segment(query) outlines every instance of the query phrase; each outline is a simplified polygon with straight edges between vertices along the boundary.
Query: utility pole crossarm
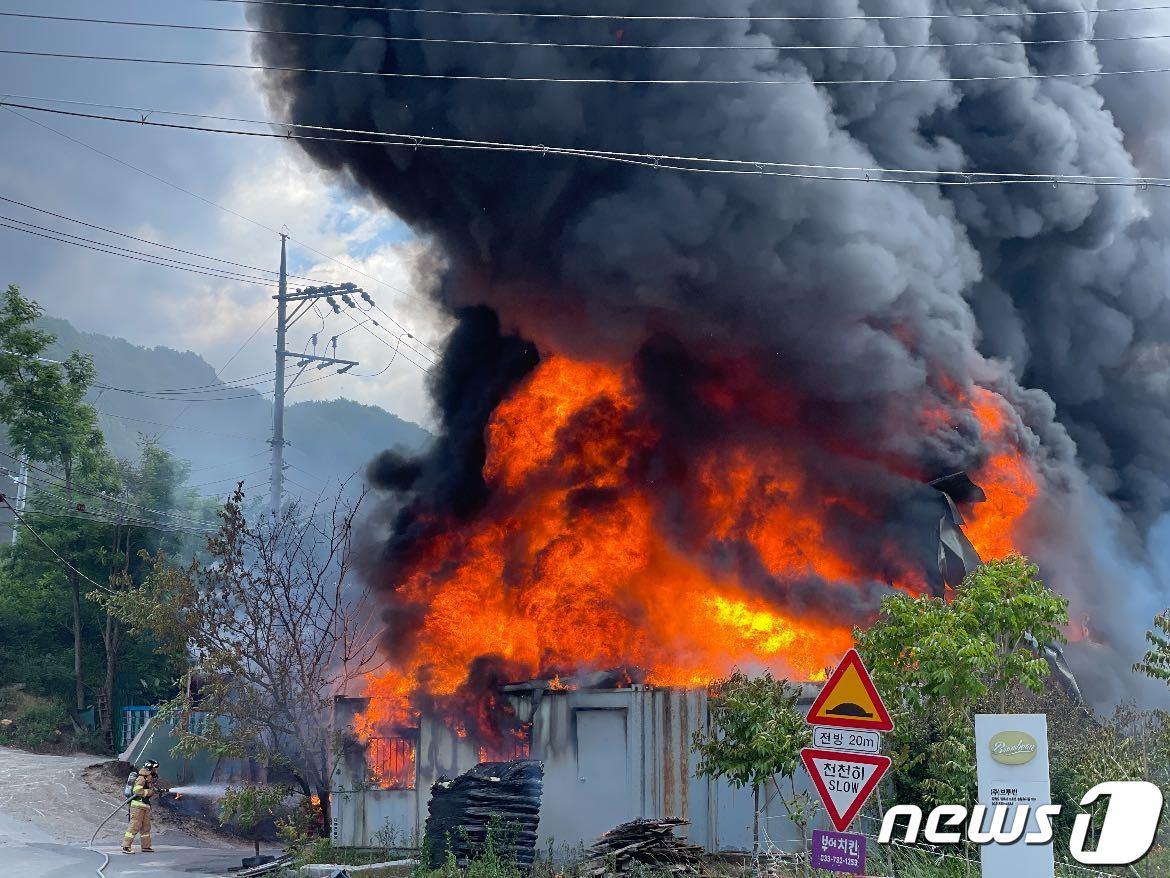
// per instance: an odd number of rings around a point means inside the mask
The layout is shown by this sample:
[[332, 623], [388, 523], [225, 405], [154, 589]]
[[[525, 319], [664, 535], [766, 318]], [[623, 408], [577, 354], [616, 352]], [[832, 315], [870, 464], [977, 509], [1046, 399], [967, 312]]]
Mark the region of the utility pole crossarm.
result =
[[[286, 301], [300, 301], [321, 299], [336, 296], [358, 294], [362, 292], [357, 286], [351, 283], [302, 288], [284, 296]], [[280, 295], [272, 297], [279, 300]]]
[[329, 365], [343, 365], [351, 368], [359, 365], [359, 362], [350, 360], [307, 354], [292, 351], [281, 351], [282, 355], [288, 359], [296, 360], [298, 365], [306, 365], [311, 362], [315, 362], [321, 364], [318, 368], [322, 368]]
[[[270, 497], [271, 512], [274, 516], [280, 514], [284, 477], [283, 448], [287, 444], [284, 434], [284, 418], [285, 396], [312, 363], [319, 371], [332, 366], [338, 367], [338, 374], [344, 374], [360, 364], [356, 361], [287, 350], [287, 337], [289, 328], [315, 305], [316, 300], [325, 299], [336, 314], [342, 312], [334, 297], [340, 298], [348, 307], [357, 307], [352, 297], [360, 296], [367, 301], [373, 302], [368, 295], [353, 283], [347, 283], [297, 289], [293, 293], [288, 292], [287, 257], [287, 234], [281, 234], [281, 255], [278, 294], [272, 297], [277, 301], [276, 366], [274, 393]], [[293, 360], [295, 374], [291, 382], [286, 382], [286, 364]], [[332, 353], [337, 354], [337, 335], [332, 340]], [[315, 333], [312, 340], [315, 351], [317, 346], [317, 337]], [[289, 313], [289, 302], [295, 303], [292, 313]]]

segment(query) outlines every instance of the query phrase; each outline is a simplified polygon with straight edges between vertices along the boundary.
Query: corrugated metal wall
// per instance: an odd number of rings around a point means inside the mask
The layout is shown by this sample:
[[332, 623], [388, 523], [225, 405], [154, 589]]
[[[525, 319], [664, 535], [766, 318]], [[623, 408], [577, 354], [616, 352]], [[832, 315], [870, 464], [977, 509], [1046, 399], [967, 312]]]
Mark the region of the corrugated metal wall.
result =
[[[758, 835], [757, 798], [751, 789], [734, 789], [724, 781], [699, 777], [691, 743], [694, 732], [707, 726], [707, 694], [701, 689], [655, 689], [637, 686], [625, 689], [541, 691], [510, 696], [521, 718], [532, 721], [531, 758], [544, 762], [545, 776], [538, 845], [563, 856], [618, 824], [634, 817], [680, 817], [689, 821], [688, 838], [712, 851], [750, 851]], [[478, 763], [476, 743], [458, 737], [442, 725], [424, 718], [419, 730], [415, 789], [383, 790], [370, 785], [362, 747], [350, 739], [334, 764], [333, 842], [342, 846], [371, 847], [377, 833], [393, 832], [400, 839], [418, 839], [425, 821], [431, 785], [441, 776], [453, 777]], [[763, 817], [771, 837], [795, 839], [796, 833], [775, 803], [767, 801]], [[335, 729], [350, 731], [354, 714], [365, 706], [364, 699], [340, 699], [335, 706]]]

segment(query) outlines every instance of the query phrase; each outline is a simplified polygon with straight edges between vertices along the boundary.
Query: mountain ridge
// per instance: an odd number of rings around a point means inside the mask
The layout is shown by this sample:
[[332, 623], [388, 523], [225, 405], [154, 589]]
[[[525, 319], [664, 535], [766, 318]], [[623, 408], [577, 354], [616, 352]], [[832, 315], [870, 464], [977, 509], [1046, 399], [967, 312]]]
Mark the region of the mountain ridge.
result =
[[[101, 386], [90, 393], [109, 447], [119, 457], [136, 459], [140, 437], [154, 437], [175, 456], [190, 462], [192, 471], [188, 483], [208, 495], [227, 494], [241, 478], [251, 494], [267, 489], [272, 415], [272, 401], [259, 391], [271, 385], [271, 375], [238, 384], [221, 382], [211, 364], [195, 353], [158, 345], [147, 348], [117, 337], [79, 330], [63, 318], [43, 317], [39, 326], [58, 337], [45, 356], [60, 359], [77, 350], [92, 357]], [[376, 454], [389, 447], [417, 453], [432, 439], [426, 429], [379, 407], [342, 398], [286, 404], [286, 476], [290, 494], [315, 495], [360, 474]], [[164, 389], [184, 389], [174, 400], [156, 392]]]

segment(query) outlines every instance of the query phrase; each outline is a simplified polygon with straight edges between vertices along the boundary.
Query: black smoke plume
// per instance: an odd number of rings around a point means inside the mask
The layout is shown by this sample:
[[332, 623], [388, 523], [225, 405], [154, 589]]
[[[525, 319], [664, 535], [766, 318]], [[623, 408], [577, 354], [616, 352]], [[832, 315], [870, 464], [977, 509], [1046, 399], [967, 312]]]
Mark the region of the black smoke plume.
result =
[[[648, 365], [676, 359], [649, 375], [664, 419], [685, 423], [690, 443], [701, 429], [751, 430], [751, 415], [696, 418], [686, 376], [733, 352], [803, 401], [810, 429], [914, 459], [933, 477], [980, 463], [984, 455], [976, 423], [956, 410], [958, 429], [926, 434], [898, 414], [973, 383], [993, 387], [1014, 404], [1020, 438], [1044, 472], [1054, 502], [1041, 559], [1053, 583], [1089, 621], [1080, 669], [1092, 668], [1097, 691], [1120, 690], [1141, 629], [1166, 600], [1166, 589], [1146, 562], [1146, 537], [1170, 500], [1170, 314], [1166, 294], [1170, 201], [1161, 189], [1057, 183], [944, 187], [675, 172], [559, 156], [322, 142], [302, 143], [316, 162], [350, 179], [443, 247], [452, 267], [439, 295], [459, 323], [434, 386], [444, 432], [433, 458], [421, 464], [385, 459], [374, 470], [385, 486], [411, 490], [416, 499], [400, 517], [390, 553], [408, 551], [421, 503], [471, 515], [482, 498], [482, 430], [491, 407], [542, 351]], [[528, 12], [718, 14], [735, 20], [677, 22], [437, 15], [272, 5], [251, 7], [250, 19], [264, 30], [441, 39], [761, 48], [661, 50], [489, 46], [271, 35], [259, 38], [255, 51], [266, 65], [392, 73], [649, 80], [751, 80], [741, 85], [653, 85], [461, 81], [286, 72], [267, 79], [273, 109], [294, 122], [363, 130], [581, 148], [896, 169], [1133, 177], [1167, 175], [1167, 93], [1161, 76], [1034, 77], [1170, 65], [1165, 41], [1094, 44], [1084, 38], [1133, 32], [1138, 15], [1098, 15], [1093, 2], [1003, 0], [993, 11], [1020, 14], [966, 19], [989, 6], [961, 0], [792, 0], [781, 7], [745, 0], [663, 6], [531, 0]], [[854, 488], [912, 508], [931, 505], [925, 493], [895, 498], [870, 481]], [[428, 0], [426, 9], [490, 10], [486, 0]], [[839, 21], [747, 21], [782, 9], [783, 15], [854, 17]], [[812, 80], [877, 80], [875, 85], [816, 86]], [[950, 48], [891, 48], [936, 43], [978, 43]], [[804, 50], [804, 45], [881, 47]]]

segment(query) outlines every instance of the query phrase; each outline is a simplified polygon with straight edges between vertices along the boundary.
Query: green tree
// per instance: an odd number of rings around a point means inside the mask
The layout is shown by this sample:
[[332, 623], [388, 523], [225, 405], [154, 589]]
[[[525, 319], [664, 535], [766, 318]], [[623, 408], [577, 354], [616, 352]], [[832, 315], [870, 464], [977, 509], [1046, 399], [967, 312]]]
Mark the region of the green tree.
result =
[[[32, 692], [57, 696], [67, 704], [73, 701], [65, 655], [64, 634], [72, 638], [61, 562], [54, 551], [82, 573], [83, 581], [116, 591], [142, 579], [150, 569], [140, 552], [182, 551], [196, 542], [193, 521], [171, 518], [173, 508], [184, 503], [186, 494], [179, 489], [187, 468], [154, 443], [144, 439], [138, 462], [104, 460], [101, 470], [103, 478], [97, 485], [90, 481], [76, 485], [78, 503], [70, 505], [61, 483], [45, 475], [31, 493], [17, 544], [6, 551], [7, 561], [0, 569], [10, 584], [0, 592], [0, 678], [25, 682]], [[117, 705], [132, 685], [135, 698], [151, 702], [170, 693], [172, 681], [181, 670], [175, 666], [175, 655], [159, 656], [154, 639], [142, 635], [126, 638], [119, 622], [100, 608], [91, 591], [80, 605], [82, 621], [82, 676], [97, 688], [107, 709], [98, 713], [105, 745], [113, 745]]]
[[[77, 475], [101, 468], [103, 444], [95, 410], [84, 401], [96, 375], [91, 360], [75, 351], [62, 363], [43, 360], [43, 354], [55, 337], [35, 327], [35, 321], [43, 314], [39, 305], [23, 297], [16, 286], [8, 286], [0, 306], [0, 419], [7, 427], [9, 441], [26, 462], [45, 465], [62, 472], [68, 504], [74, 504], [73, 489]], [[85, 709], [80, 578], [73, 569], [66, 572], [72, 597], [74, 704], [76, 711]], [[73, 539], [64, 546], [67, 559], [74, 551]]]
[[922, 799], [934, 805], [972, 799], [975, 781], [973, 714], [983, 708], [1005, 713], [1015, 691], [1043, 692], [1051, 671], [1042, 650], [1048, 645], [1065, 642], [1061, 627], [1067, 624], [1067, 601], [1054, 593], [1039, 579], [1037, 567], [1025, 558], [1015, 555], [982, 565], [967, 576], [950, 601], [928, 596], [914, 597], [900, 593], [884, 598], [878, 619], [870, 629], [853, 632], [858, 648], [897, 726], [889, 741], [900, 800]]
[[[108, 580], [110, 590], [131, 588], [150, 572], [149, 557], [160, 552], [178, 554], [190, 546], [195, 537], [172, 517], [172, 512], [182, 505], [180, 494], [189, 469], [185, 463], [175, 459], [153, 439], [141, 438], [138, 462], [118, 461], [120, 489], [107, 505], [105, 517], [112, 520]], [[113, 744], [116, 689], [125, 651], [137, 645], [133, 636], [128, 644], [122, 623], [107, 611], [102, 627], [101, 638], [105, 656], [105, 670], [102, 687], [105, 703], [111, 707], [101, 716], [101, 731], [107, 743]], [[156, 644], [152, 638], [148, 638], [148, 648], [136, 650], [139, 656], [152, 653]], [[172, 653], [162, 667], [169, 670], [174, 668], [178, 654]], [[98, 593], [92, 591], [87, 597], [93, 601]], [[156, 655], [154, 664], [161, 664]]]
[[801, 765], [800, 750], [811, 744], [811, 731], [798, 705], [801, 690], [784, 679], [775, 679], [769, 672], [753, 678], [737, 671], [713, 688], [708, 701], [709, 729], [694, 732], [692, 746], [699, 757], [698, 773], [713, 777], [725, 777], [736, 788], [749, 787], [758, 792], [772, 786], [787, 814], [800, 833], [806, 847], [808, 826], [818, 807], [808, 792], [796, 790], [795, 776]]
[[1140, 661], [1134, 664], [1133, 670], [1156, 680], [1160, 680], [1170, 685], [1170, 608], [1157, 615], [1153, 621], [1153, 627], [1145, 635], [1149, 648]]

